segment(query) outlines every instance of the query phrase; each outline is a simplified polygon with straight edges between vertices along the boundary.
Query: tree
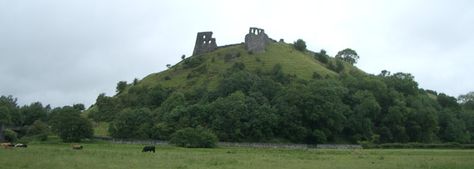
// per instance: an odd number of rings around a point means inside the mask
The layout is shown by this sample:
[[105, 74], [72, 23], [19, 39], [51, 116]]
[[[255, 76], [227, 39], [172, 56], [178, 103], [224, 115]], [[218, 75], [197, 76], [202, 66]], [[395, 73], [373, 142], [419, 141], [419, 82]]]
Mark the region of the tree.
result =
[[384, 78], [385, 82], [386, 83], [388, 87], [394, 88], [395, 90], [406, 95], [415, 95], [418, 91], [418, 83], [413, 79], [416, 78], [412, 75], [408, 73], [405, 73], [399, 72]]
[[4, 125], [7, 125], [19, 120], [22, 117], [18, 117], [19, 113], [14, 113], [17, 112], [18, 112], [18, 108], [17, 103], [16, 104], [17, 99], [12, 97], [13, 96], [1, 96], [0, 99], [0, 140], [2, 140], [4, 139], [4, 135], [3, 129], [4, 131]]
[[91, 122], [85, 118], [81, 117], [80, 111], [70, 106], [66, 106], [62, 108], [57, 108], [53, 110], [50, 121], [53, 129], [59, 136], [64, 142], [79, 142], [86, 138], [91, 138], [93, 134], [93, 131]]
[[116, 90], [117, 94], [119, 94], [123, 92], [127, 86], [127, 82], [125, 81], [119, 81], [117, 84]]
[[166, 66], [168, 69], [171, 68], [171, 64], [166, 64]]
[[94, 106], [91, 110], [89, 117], [95, 120], [96, 121], [104, 121], [109, 122], [113, 120], [115, 115], [120, 111], [121, 105], [118, 103], [117, 98], [107, 96], [103, 93], [101, 93], [97, 98]]
[[183, 54], [181, 57], [182, 60], [184, 60], [186, 56], [186, 55]]
[[133, 81], [133, 85], [137, 85], [138, 83], [138, 79], [136, 77]]
[[29, 125], [33, 124], [33, 122], [37, 120], [41, 120], [46, 121], [47, 119], [47, 113], [48, 109], [45, 107], [39, 102], [35, 102], [27, 106], [24, 106], [20, 108], [20, 111], [23, 117], [23, 125]]
[[353, 64], [357, 63], [357, 62], [359, 58], [358, 54], [353, 50], [349, 48], [347, 48], [343, 50], [338, 52], [335, 57], [338, 59], [340, 59], [349, 63], [353, 65]]
[[133, 138], [146, 139], [150, 138], [152, 134], [150, 129], [152, 128], [152, 119], [150, 110], [145, 108], [138, 109], [125, 109], [119, 113], [115, 119], [112, 122], [109, 127], [109, 131], [112, 137], [117, 138]]
[[378, 75], [382, 77], [386, 77], [390, 76], [391, 72], [386, 70], [382, 70], [380, 74]]
[[40, 120], [36, 120], [28, 129], [27, 134], [27, 136], [37, 138], [42, 141], [48, 140], [47, 139], [47, 137], [49, 133], [49, 129], [48, 125]]
[[73, 104], [73, 108], [77, 109], [77, 110], [81, 111], [85, 110], [85, 108], [84, 104], [80, 103], [76, 103], [78, 104]]
[[458, 99], [461, 103], [461, 105], [465, 108], [472, 110], [474, 110], [474, 91], [472, 91], [464, 95], [460, 95], [458, 98]]
[[295, 43], [294, 41], [294, 45], [295, 49], [296, 49], [300, 51], [305, 51], [306, 49], [306, 44], [304, 40], [300, 39], [298, 39]]
[[170, 143], [181, 147], [194, 148], [210, 148], [215, 147], [218, 140], [216, 136], [210, 131], [206, 129], [199, 127], [197, 128], [185, 128], [177, 131], [171, 136]]

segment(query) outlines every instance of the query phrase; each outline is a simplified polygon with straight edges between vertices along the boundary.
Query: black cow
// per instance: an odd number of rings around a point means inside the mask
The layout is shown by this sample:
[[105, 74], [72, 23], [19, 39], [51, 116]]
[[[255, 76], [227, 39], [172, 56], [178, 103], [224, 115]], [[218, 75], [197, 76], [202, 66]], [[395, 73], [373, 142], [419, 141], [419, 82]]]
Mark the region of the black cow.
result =
[[154, 154], [155, 152], [155, 146], [149, 145], [150, 146], [145, 146], [142, 151], [143, 152], [151, 152], [151, 150]]
[[75, 150], [81, 150], [84, 148], [82, 147], [84, 146], [80, 145], [75, 144], [77, 145], [72, 145], [72, 148]]

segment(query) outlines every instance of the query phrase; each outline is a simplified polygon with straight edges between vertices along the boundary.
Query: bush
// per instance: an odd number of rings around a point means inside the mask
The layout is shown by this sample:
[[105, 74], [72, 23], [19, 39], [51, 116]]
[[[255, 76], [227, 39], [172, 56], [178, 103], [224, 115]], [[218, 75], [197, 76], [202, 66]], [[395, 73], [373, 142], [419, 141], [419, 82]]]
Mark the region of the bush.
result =
[[311, 142], [314, 143], [321, 144], [326, 142], [327, 141], [327, 137], [325, 133], [320, 130], [317, 130], [317, 129], [313, 131], [311, 135], [312, 139]]
[[184, 58], [183, 66], [185, 69], [188, 68], [192, 68], [196, 67], [200, 65], [205, 61], [203, 57], [201, 56], [196, 56], [194, 57], [189, 57], [185, 59]]
[[305, 41], [301, 40], [303, 39], [299, 39], [295, 42], [294, 43], [295, 50], [296, 49], [300, 51], [305, 51], [306, 49], [306, 45]]
[[326, 51], [325, 50], [321, 50], [321, 52], [319, 53], [315, 53], [315, 59], [316, 59], [322, 63], [327, 64], [329, 61], [329, 57], [326, 55]]
[[6, 129], [2, 132], [4, 132], [4, 137], [6, 141], [11, 142], [15, 142], [17, 139], [17, 133], [12, 130], [8, 129]]
[[218, 140], [216, 135], [214, 134], [210, 131], [206, 129], [202, 128], [185, 128], [175, 132], [175, 133], [171, 135], [170, 143], [181, 147], [194, 148], [210, 148], [215, 147]]
[[46, 141], [49, 133], [49, 129], [47, 124], [39, 120], [36, 120], [28, 129], [27, 136], [32, 138], [33, 139], [37, 139], [42, 141]]

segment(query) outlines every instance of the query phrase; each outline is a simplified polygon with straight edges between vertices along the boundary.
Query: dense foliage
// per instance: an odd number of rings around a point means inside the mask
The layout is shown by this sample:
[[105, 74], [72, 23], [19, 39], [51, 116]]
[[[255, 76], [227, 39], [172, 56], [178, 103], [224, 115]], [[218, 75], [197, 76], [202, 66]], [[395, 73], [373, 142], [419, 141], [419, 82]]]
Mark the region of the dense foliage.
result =
[[[162, 83], [145, 83], [136, 79], [131, 84], [121, 80], [117, 85], [117, 94], [111, 97], [104, 94], [98, 96], [94, 105], [86, 111], [89, 118], [95, 121], [104, 121], [109, 123], [109, 133], [113, 138], [171, 140], [179, 136], [207, 137], [205, 132], [195, 135], [190, 134], [190, 129], [201, 129], [215, 135], [220, 141], [239, 142], [286, 142], [315, 144], [322, 143], [405, 143], [409, 142], [428, 143], [454, 142], [461, 143], [474, 143], [474, 95], [473, 91], [457, 98], [433, 91], [420, 89], [413, 75], [406, 73], [391, 73], [385, 70], [377, 75], [365, 74], [350, 65], [357, 62], [358, 56], [353, 50], [346, 49], [337, 54], [337, 58], [329, 57], [323, 49], [318, 53], [310, 52], [296, 52], [300, 55], [314, 53], [310, 57], [322, 70], [311, 69], [308, 79], [289, 73], [288, 64], [277, 62], [270, 63], [257, 54], [249, 55], [238, 52], [223, 54], [221, 58], [217, 56], [194, 56], [186, 58], [155, 80]], [[80, 104], [53, 109], [38, 102], [19, 107], [12, 96], [0, 96], [0, 127], [8, 128], [15, 127], [15, 132], [20, 138], [24, 136], [42, 138], [49, 133], [48, 126], [65, 141], [78, 141], [92, 136], [91, 124], [83, 115], [84, 105]], [[255, 57], [255, 63], [241, 62], [235, 58]], [[211, 71], [210, 64], [220, 66], [217, 73]], [[216, 83], [207, 82], [210, 76], [218, 77]], [[266, 64], [271, 65], [264, 69], [252, 69], [246, 67], [259, 67]], [[174, 78], [185, 81], [185, 84], [176, 84]], [[188, 71], [188, 74], [179, 74]]]
[[[315, 72], [310, 80], [300, 79], [284, 72], [281, 65], [277, 64], [270, 71], [249, 71], [244, 64], [238, 62], [221, 74], [222, 78], [215, 89], [195, 85], [185, 89], [166, 88], [159, 86], [145, 87], [139, 83], [127, 85], [128, 92], [114, 97], [100, 95], [90, 115], [97, 121], [111, 121], [110, 132], [113, 137], [122, 138], [169, 139], [188, 128], [203, 128], [213, 131], [220, 141], [243, 142], [286, 142], [315, 144], [320, 143], [354, 143], [362, 141], [373, 143], [414, 142], [432, 143], [445, 142], [472, 143], [474, 134], [474, 110], [471, 106], [473, 98], [458, 103], [456, 98], [440, 93], [420, 89], [413, 76], [407, 73], [393, 73], [384, 70], [378, 76], [345, 71], [343, 60], [329, 58], [324, 51], [314, 56], [328, 67], [334, 63], [339, 76], [322, 76]], [[189, 57], [182, 68], [199, 67], [202, 59]], [[338, 62], [342, 68], [337, 68]]]
[[49, 134], [52, 134], [50, 129], [64, 141], [79, 141], [85, 138], [91, 138], [93, 134], [91, 122], [86, 118], [82, 117], [81, 111], [85, 109], [83, 104], [75, 104], [72, 106], [67, 106], [51, 109], [49, 105], [45, 106], [38, 102], [35, 102], [28, 105], [20, 106], [17, 103], [17, 99], [12, 96], [0, 96], [0, 127], [3, 133], [0, 133], [0, 140], [5, 139], [8, 141], [16, 141], [24, 143], [33, 140], [38, 140], [43, 141], [47, 140]]
[[171, 136], [170, 143], [181, 147], [194, 148], [210, 148], [215, 147], [218, 140], [217, 136], [208, 130], [199, 127], [197, 128], [187, 128], [181, 129], [177, 131]]
[[4, 136], [6, 141], [9, 142], [15, 142], [18, 138], [17, 133], [9, 129], [6, 129], [2, 132], [4, 132]]
[[65, 107], [53, 109], [50, 116], [50, 125], [52, 126], [52, 130], [65, 142], [79, 142], [86, 138], [91, 138], [93, 135], [92, 125], [90, 121], [80, 115], [80, 110], [69, 106], [65, 106]]

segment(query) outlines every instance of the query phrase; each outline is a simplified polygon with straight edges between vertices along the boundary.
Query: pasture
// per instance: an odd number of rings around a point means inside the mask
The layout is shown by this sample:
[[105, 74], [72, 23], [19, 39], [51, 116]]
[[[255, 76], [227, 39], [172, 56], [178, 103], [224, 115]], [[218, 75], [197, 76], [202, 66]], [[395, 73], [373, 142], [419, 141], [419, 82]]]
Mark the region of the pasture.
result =
[[156, 153], [141, 153], [143, 145], [136, 145], [101, 143], [91, 143], [83, 144], [84, 150], [73, 150], [70, 144], [61, 143], [47, 144], [29, 144], [27, 148], [0, 149], [0, 169], [109, 169], [139, 169], [143, 168], [172, 169], [297, 169], [367, 169], [371, 168], [386, 169], [474, 169], [474, 150], [459, 150], [429, 149], [425, 150], [415, 149], [385, 149], [363, 150], [329, 150], [316, 149], [302, 150], [259, 148], [235, 148], [223, 147], [212, 149], [191, 149], [168, 146], [156, 146]]

